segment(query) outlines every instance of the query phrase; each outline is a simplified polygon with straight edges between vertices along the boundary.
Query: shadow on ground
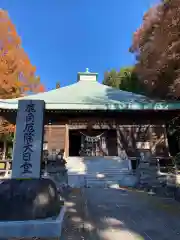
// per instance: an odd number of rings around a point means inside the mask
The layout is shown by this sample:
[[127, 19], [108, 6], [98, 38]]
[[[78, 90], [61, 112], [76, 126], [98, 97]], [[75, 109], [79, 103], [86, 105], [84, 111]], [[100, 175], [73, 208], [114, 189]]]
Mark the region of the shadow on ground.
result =
[[113, 189], [82, 189], [82, 191], [74, 191], [70, 194], [69, 199], [66, 203], [67, 209], [66, 219], [65, 221], [63, 233], [63, 240], [67, 239], [78, 240], [82, 239], [93, 240], [99, 239], [104, 240], [116, 240], [125, 239], [129, 240], [134, 239], [138, 240], [143, 239], [163, 240], [174, 239], [172, 240], [180, 239], [180, 235], [179, 231], [180, 227], [180, 208], [179, 204], [169, 199], [165, 199], [149, 196], [145, 193], [138, 193]]

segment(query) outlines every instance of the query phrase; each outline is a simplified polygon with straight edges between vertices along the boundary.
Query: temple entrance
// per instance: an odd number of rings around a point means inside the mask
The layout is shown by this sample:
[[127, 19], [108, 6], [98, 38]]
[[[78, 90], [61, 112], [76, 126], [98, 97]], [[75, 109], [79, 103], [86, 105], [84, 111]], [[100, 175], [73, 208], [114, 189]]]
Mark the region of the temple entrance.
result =
[[79, 132], [81, 133], [81, 146], [80, 155], [83, 156], [95, 157], [96, 156], [103, 156], [107, 155], [106, 148], [106, 131], [98, 130], [94, 130], [94, 129], [90, 131], [92, 132], [83, 131]]
[[118, 156], [117, 151], [117, 135], [115, 129], [92, 129], [89, 132], [88, 129], [80, 129], [76, 130], [72, 129], [74, 130], [69, 130], [69, 155], [67, 163], [68, 175], [68, 182], [73, 185], [79, 186], [100, 187], [106, 187], [114, 184], [118, 184], [119, 180], [126, 174], [127, 175], [130, 169], [129, 166], [129, 161], [125, 161]]
[[80, 135], [79, 131], [75, 130], [70, 130], [69, 133], [69, 156], [80, 156], [81, 140], [81, 133]]
[[90, 132], [86, 130], [70, 130], [69, 133], [69, 156], [74, 157], [72, 156], [76, 156], [87, 157], [85, 156], [91, 157], [102, 156], [100, 157], [107, 156], [117, 156], [117, 140], [116, 131], [114, 130], [98, 130], [92, 129], [91, 132]]

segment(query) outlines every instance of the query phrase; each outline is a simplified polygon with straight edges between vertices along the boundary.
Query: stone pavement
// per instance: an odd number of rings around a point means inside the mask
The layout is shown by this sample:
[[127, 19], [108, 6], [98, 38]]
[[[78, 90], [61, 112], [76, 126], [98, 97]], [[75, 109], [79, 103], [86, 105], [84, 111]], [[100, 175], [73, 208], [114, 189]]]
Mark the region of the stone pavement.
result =
[[111, 189], [99, 189], [91, 188], [81, 191], [72, 193], [69, 199], [66, 203], [67, 207], [67, 211], [62, 238], [64, 240], [79, 240], [83, 239], [88, 240], [140, 240], [171, 240], [169, 239], [180, 240], [180, 204], [171, 199], [159, 198], [155, 196], [148, 196], [148, 194], [143, 192], [135, 192], [127, 190]]
[[129, 240], [133, 239], [161, 240], [169, 240], [171, 239], [176, 240], [180, 239], [180, 204], [172, 200], [159, 198], [152, 196], [148, 196], [147, 193], [139, 192], [133, 192], [115, 189], [86, 189], [85, 194], [87, 201], [87, 206], [89, 217], [94, 228], [94, 239], [109, 240], [118, 240], [123, 239]]
[[64, 222], [63, 227], [62, 236], [62, 240], [81, 240], [88, 239], [89, 233], [86, 228], [84, 223], [85, 221], [85, 202], [83, 191], [79, 189], [74, 189], [70, 195], [69, 195], [68, 199], [65, 203], [66, 207], [66, 213]]

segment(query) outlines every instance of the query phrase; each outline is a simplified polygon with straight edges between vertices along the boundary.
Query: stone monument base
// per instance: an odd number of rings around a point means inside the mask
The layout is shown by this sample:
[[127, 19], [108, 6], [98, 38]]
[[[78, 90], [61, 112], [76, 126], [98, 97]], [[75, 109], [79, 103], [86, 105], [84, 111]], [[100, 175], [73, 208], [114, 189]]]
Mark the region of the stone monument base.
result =
[[9, 179], [4, 181], [0, 185], [0, 221], [22, 221], [31, 220], [44, 219], [52, 217], [57, 217], [62, 206], [60, 203], [59, 195], [55, 183], [50, 179], [35, 179], [23, 180]]
[[63, 206], [60, 211], [57, 217], [36, 220], [20, 221], [3, 221], [5, 222], [0, 221], [0, 238], [11, 239], [9, 238], [17, 239], [22, 238], [29, 239], [34, 238], [53, 239], [59, 240], [61, 236], [61, 235], [63, 220], [65, 212], [65, 206]]

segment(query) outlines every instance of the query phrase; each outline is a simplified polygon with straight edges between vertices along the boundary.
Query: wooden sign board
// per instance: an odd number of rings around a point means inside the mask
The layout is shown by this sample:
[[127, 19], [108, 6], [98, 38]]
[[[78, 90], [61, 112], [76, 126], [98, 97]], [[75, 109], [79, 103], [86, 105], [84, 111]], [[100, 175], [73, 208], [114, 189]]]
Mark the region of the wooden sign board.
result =
[[41, 100], [19, 100], [18, 107], [17, 117], [16, 122], [16, 130], [14, 146], [13, 152], [12, 171], [12, 178], [20, 179], [35, 178], [40, 178], [42, 151], [43, 147], [44, 125], [44, 116], [45, 102]]

